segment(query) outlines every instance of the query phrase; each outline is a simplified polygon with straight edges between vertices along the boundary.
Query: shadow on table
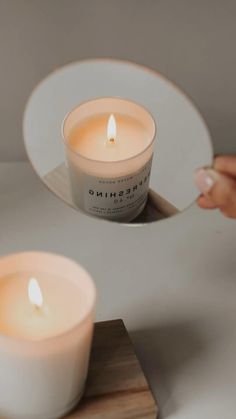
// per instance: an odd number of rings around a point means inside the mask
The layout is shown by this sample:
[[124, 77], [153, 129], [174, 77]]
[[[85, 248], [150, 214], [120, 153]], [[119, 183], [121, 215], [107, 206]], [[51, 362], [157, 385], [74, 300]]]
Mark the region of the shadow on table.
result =
[[206, 352], [208, 352], [208, 346], [205, 338], [202, 334], [199, 323], [190, 322], [178, 322], [171, 324], [159, 325], [153, 328], [130, 332], [131, 338], [134, 344], [136, 351], [152, 390], [156, 397], [161, 413], [158, 419], [166, 418], [178, 410], [177, 402], [173, 399], [172, 395], [175, 383], [179, 375], [183, 374], [183, 370], [189, 367], [192, 363]]

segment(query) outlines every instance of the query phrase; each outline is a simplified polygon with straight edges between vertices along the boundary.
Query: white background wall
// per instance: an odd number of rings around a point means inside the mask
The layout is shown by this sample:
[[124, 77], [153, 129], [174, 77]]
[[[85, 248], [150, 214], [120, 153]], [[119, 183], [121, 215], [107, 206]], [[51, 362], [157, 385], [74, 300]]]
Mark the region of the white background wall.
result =
[[1, 130], [0, 147], [0, 161], [21, 160], [26, 159], [22, 140], [21, 121], [25, 103], [32, 89], [47, 73], [64, 64], [79, 59], [103, 56], [129, 59], [146, 65], [158, 70], [178, 84], [193, 98], [205, 117], [212, 133], [216, 152], [236, 152], [236, 89], [235, 85], [236, 67], [235, 41], [236, 37], [236, 0], [230, 0], [10, 0], [0, 0], [0, 126]]

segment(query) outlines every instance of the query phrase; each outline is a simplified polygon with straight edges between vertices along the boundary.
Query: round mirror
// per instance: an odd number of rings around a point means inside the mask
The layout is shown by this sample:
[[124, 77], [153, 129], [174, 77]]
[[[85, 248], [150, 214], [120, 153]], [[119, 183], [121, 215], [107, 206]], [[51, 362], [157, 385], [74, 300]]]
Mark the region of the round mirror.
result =
[[194, 202], [199, 193], [194, 185], [194, 173], [197, 168], [212, 165], [213, 153], [209, 132], [203, 119], [189, 98], [177, 87], [155, 71], [133, 63], [107, 59], [96, 59], [82, 61], [70, 64], [57, 70], [44, 79], [35, 89], [30, 97], [25, 110], [23, 125], [25, 144], [29, 158], [36, 172], [51, 191], [71, 206], [89, 215], [113, 221], [141, 224], [160, 220], [181, 212]]

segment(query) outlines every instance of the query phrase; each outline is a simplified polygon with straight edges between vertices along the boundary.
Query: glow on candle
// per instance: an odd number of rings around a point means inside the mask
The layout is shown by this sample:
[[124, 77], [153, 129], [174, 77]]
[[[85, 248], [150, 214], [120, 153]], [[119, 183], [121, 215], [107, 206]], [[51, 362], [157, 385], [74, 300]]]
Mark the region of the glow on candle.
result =
[[41, 308], [43, 304], [43, 297], [41, 289], [38, 282], [35, 278], [31, 278], [29, 281], [28, 288], [28, 295], [30, 303], [36, 307], [37, 308]]
[[[76, 207], [95, 216], [106, 219], [123, 222], [128, 222], [135, 218], [142, 211], [145, 206], [148, 194], [149, 179], [152, 157], [154, 149], [155, 123], [152, 117], [142, 106], [127, 100], [111, 97], [96, 99], [83, 103], [69, 113], [63, 122], [63, 135], [66, 147], [67, 159], [70, 177], [72, 197]], [[122, 195], [131, 194], [129, 198]]]
[[114, 144], [116, 139], [116, 122], [115, 118], [113, 114], [111, 114], [108, 121], [107, 128], [107, 135], [108, 143], [110, 144]]

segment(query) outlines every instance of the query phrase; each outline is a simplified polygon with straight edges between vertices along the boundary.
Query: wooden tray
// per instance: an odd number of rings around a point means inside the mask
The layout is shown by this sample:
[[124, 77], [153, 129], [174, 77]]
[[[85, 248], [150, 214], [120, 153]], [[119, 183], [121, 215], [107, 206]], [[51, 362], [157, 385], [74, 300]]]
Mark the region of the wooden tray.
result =
[[156, 419], [158, 412], [158, 408], [151, 393], [149, 386], [140, 365], [126, 329], [122, 320], [113, 320], [95, 324], [95, 329], [91, 357], [90, 366], [86, 388], [83, 398], [76, 409], [67, 416], [68, 419], [81, 419], [85, 418], [90, 419]]

